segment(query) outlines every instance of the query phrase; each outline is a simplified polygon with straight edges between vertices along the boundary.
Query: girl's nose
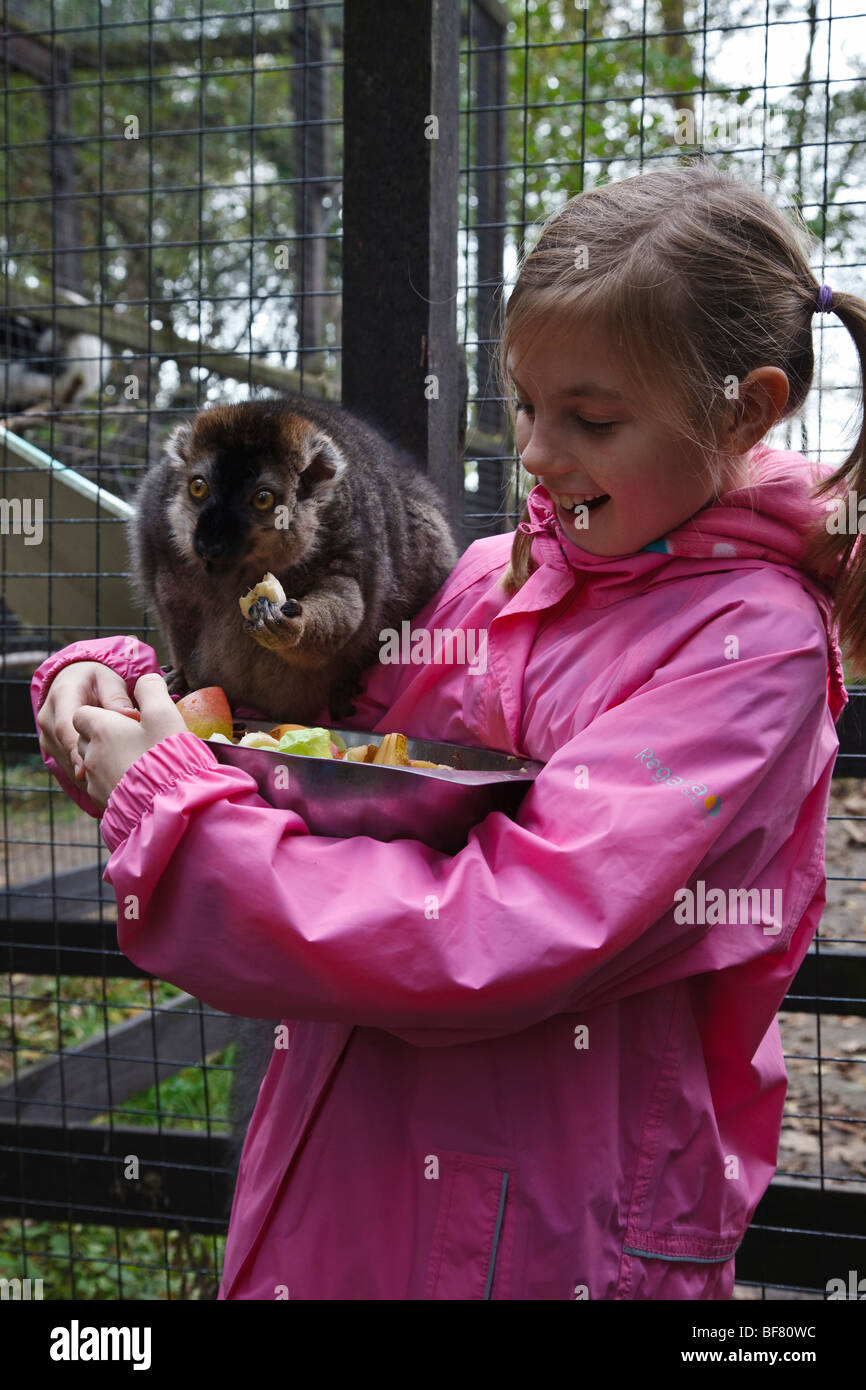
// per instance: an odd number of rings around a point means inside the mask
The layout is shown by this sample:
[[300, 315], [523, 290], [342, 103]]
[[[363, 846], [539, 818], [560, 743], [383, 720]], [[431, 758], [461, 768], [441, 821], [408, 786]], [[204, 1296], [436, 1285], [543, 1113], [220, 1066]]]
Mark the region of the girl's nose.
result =
[[531, 437], [521, 454], [521, 463], [525, 470], [535, 475], [545, 474], [553, 479], [557, 474], [563, 474], [573, 469], [573, 465], [558, 448], [556, 439], [548, 432], [541, 432], [536, 423]]

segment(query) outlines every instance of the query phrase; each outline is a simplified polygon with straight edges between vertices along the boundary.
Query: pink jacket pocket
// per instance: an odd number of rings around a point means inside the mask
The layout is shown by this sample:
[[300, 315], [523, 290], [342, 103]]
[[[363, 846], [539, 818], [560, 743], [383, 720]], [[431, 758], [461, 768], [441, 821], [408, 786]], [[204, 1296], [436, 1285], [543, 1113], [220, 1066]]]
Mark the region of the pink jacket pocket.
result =
[[424, 1298], [432, 1300], [483, 1300], [491, 1298], [495, 1275], [498, 1290], [502, 1291], [507, 1280], [513, 1234], [511, 1215], [513, 1208], [512, 1174], [504, 1163], [492, 1157], [440, 1150], [434, 1155], [438, 1163], [440, 1190], [439, 1204], [429, 1263]]
[[661, 1256], [624, 1247], [614, 1299], [642, 1301], [684, 1301], [707, 1300], [724, 1301], [731, 1300], [735, 1278], [734, 1256], [718, 1259]]

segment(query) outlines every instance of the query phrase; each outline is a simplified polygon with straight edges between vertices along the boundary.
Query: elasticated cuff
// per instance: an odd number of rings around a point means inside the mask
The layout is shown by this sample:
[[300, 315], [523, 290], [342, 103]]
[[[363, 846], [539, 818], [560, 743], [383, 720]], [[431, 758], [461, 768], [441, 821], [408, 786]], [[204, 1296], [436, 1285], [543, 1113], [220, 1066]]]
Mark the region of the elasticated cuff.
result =
[[233, 774], [249, 781], [249, 777], [239, 769], [233, 769], [220, 764], [216, 756], [203, 740], [187, 731], [168, 736], [149, 749], [128, 768], [111, 793], [101, 823], [102, 838], [112, 853], [128, 836], [149, 810], [156, 795], [184, 778], [194, 776], [205, 770], [218, 768], [224, 773]]

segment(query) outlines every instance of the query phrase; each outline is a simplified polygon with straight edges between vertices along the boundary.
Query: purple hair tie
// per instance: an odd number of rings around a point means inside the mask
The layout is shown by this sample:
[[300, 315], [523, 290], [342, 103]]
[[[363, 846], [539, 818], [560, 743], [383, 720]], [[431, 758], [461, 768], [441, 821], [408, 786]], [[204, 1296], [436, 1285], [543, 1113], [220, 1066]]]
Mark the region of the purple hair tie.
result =
[[814, 312], [827, 312], [832, 310], [833, 306], [833, 293], [831, 288], [828, 284], [823, 284], [820, 289], [816, 307]]

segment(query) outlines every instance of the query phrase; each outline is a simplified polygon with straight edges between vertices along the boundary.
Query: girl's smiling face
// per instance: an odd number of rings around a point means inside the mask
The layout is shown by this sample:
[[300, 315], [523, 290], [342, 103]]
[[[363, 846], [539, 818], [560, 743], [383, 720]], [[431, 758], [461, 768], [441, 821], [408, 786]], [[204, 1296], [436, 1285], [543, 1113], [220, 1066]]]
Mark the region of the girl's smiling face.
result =
[[[696, 448], [641, 412], [607, 347], [595, 332], [591, 340], [552, 338], [539, 334], [523, 357], [508, 363], [518, 404], [514, 439], [523, 465], [551, 495], [566, 538], [591, 554], [614, 556], [632, 554], [685, 522], [714, 497], [712, 483]], [[568, 510], [563, 500], [590, 498], [601, 493], [608, 499], [590, 504], [588, 514]], [[737, 474], [724, 484], [735, 487], [745, 481], [740, 458], [729, 460]], [[585, 517], [586, 525], [576, 526], [574, 516]]]

